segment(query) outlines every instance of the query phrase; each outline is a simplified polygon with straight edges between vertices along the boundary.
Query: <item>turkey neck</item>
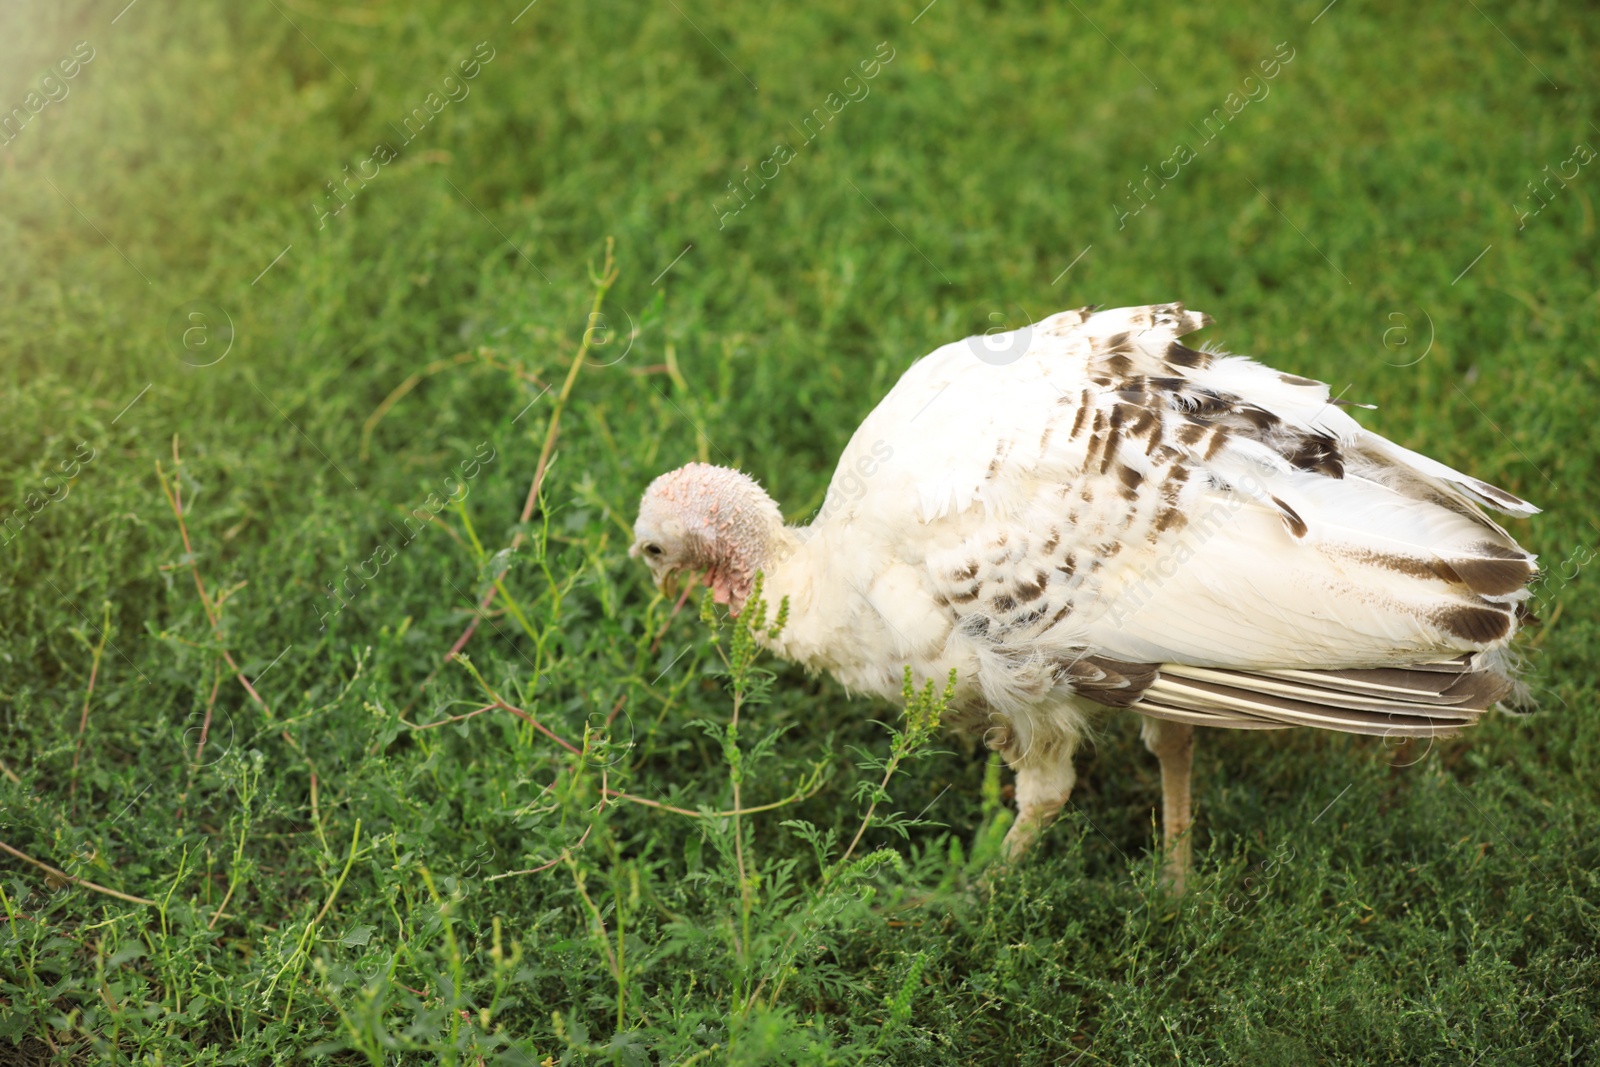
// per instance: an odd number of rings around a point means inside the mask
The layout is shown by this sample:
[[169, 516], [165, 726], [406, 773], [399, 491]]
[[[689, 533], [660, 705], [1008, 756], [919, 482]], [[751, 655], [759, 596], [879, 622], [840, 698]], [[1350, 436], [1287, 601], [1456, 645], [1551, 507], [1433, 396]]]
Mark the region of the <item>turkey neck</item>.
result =
[[762, 567], [763, 579], [762, 596], [768, 606], [767, 625], [772, 625], [785, 599], [789, 602], [785, 628], [775, 637], [770, 637], [765, 629], [756, 630], [758, 640], [779, 656], [814, 669], [825, 669], [831, 666], [824, 654], [830, 627], [817, 610], [819, 585], [827, 581], [830, 573], [827, 538], [814, 528], [783, 527], [777, 528], [769, 540]]

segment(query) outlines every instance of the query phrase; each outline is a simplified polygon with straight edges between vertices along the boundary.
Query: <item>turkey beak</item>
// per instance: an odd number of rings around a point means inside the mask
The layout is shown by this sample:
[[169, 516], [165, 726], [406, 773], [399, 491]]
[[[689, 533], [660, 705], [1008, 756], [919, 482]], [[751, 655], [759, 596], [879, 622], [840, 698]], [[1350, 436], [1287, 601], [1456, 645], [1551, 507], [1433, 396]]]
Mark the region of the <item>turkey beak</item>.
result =
[[629, 558], [644, 558], [651, 572], [652, 579], [659, 591], [670, 597], [675, 596], [678, 591], [678, 567], [670, 566], [663, 570], [659, 568], [653, 559], [644, 556], [643, 549], [644, 540], [638, 540], [631, 545], [628, 551]]

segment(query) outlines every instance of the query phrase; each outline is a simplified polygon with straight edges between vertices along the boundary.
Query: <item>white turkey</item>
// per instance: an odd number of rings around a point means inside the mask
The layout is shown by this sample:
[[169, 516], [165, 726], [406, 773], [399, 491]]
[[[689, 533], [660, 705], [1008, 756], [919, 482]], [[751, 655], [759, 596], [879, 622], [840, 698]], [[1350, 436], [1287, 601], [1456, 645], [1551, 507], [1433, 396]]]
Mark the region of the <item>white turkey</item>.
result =
[[1512, 689], [1507, 648], [1522, 621], [1536, 562], [1482, 508], [1525, 517], [1537, 507], [1360, 427], [1322, 383], [1179, 341], [1212, 319], [1171, 305], [1061, 312], [1016, 332], [948, 344], [915, 363], [861, 425], [845, 449], [819, 517], [806, 527], [786, 526], [776, 504], [751, 477], [696, 462], [657, 478], [643, 495], [631, 553], [647, 562], [658, 585], [693, 571], [736, 613], [760, 571], [769, 603], [788, 598], [788, 624], [769, 645], [777, 655], [832, 674], [849, 689], [896, 698], [908, 663], [918, 683], [958, 673], [948, 726], [980, 735], [1016, 772], [1017, 817], [1006, 838], [1007, 857], [1021, 856], [1067, 801], [1075, 779], [1073, 752], [1098, 718], [1114, 710], [1141, 714], [1144, 744], [1160, 759], [1167, 875], [1180, 892], [1188, 866], [1193, 728], [1274, 729], [1302, 726], [1393, 737], [1445, 736], [1468, 726]]

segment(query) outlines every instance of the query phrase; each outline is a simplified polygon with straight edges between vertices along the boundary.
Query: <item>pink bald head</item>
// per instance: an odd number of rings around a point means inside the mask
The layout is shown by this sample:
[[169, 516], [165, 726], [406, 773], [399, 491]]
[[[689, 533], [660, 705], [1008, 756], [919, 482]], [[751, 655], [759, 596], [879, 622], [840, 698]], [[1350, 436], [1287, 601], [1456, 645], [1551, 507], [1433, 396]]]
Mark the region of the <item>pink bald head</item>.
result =
[[725, 603], [737, 614], [749, 594], [756, 572], [765, 566], [784, 530], [780, 511], [767, 493], [750, 477], [736, 470], [693, 462], [654, 480], [643, 495], [634, 529], [636, 538], [629, 555], [645, 559], [658, 586], [663, 587], [681, 572], [701, 571], [717, 602]]

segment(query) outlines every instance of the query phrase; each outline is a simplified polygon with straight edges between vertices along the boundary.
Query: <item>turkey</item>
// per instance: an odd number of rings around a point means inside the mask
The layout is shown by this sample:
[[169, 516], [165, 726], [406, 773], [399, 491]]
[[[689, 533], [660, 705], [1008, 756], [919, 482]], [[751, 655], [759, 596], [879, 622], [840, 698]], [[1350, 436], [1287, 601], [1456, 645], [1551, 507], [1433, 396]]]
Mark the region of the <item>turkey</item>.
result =
[[1180, 893], [1188, 867], [1193, 728], [1268, 729], [1307, 727], [1401, 738], [1453, 735], [1513, 690], [1509, 644], [1522, 622], [1537, 563], [1484, 509], [1525, 517], [1537, 507], [1362, 428], [1322, 383], [1179, 339], [1213, 321], [1178, 304], [1058, 313], [1020, 330], [949, 343], [915, 363], [863, 422], [844, 450], [820, 514], [807, 527], [786, 526], [775, 501], [748, 475], [696, 462], [656, 478], [643, 495], [630, 554], [644, 559], [659, 587], [693, 572], [736, 614], [761, 571], [768, 602], [788, 598], [788, 623], [768, 645], [777, 655], [834, 676], [850, 690], [897, 698], [908, 663], [917, 682], [958, 675], [946, 726], [979, 736], [1015, 770], [1017, 815], [1004, 842], [1008, 860], [1021, 857], [1065, 804], [1075, 783], [1073, 753], [1101, 716], [1120, 711], [1141, 715], [1143, 741], [1160, 762], [1166, 876]]

